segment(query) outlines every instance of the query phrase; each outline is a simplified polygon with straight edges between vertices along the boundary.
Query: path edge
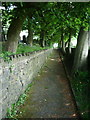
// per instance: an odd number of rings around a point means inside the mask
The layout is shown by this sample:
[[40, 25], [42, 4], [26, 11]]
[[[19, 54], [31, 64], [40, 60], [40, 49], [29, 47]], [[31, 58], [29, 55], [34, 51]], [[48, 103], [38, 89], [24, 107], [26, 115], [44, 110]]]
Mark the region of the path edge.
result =
[[61, 52], [60, 51], [61, 50], [58, 50], [59, 52], [59, 56], [63, 65], [65, 73], [66, 73], [67, 80], [69, 87], [69, 88], [71, 92], [73, 102], [75, 106], [75, 111], [78, 116], [78, 120], [82, 120], [81, 114], [80, 114], [78, 106], [75, 98], [75, 94], [74, 90], [70, 81], [72, 80], [72, 78], [69, 74], [67, 70], [66, 66], [62, 57], [63, 56]]

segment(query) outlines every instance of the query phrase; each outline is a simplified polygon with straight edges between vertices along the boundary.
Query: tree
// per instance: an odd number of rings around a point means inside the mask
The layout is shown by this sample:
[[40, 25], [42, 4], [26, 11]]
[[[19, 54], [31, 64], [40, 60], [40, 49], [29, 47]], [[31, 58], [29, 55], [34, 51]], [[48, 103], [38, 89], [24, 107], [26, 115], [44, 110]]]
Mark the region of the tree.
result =
[[[6, 51], [12, 52], [16, 52], [16, 51], [18, 44], [19, 36], [20, 32], [22, 29], [22, 25], [26, 17], [24, 14], [25, 14], [25, 12], [23, 8], [22, 7], [21, 3], [16, 4], [18, 3], [3, 3], [3, 6], [5, 6], [6, 10], [9, 15], [11, 14], [11, 16], [8, 20], [10, 19], [10, 25], [8, 29], [7, 35], [7, 39], [6, 48], [5, 47]], [[12, 8], [14, 9], [10, 11], [10, 6], [14, 7]]]
[[[88, 27], [89, 23], [88, 25], [88, 20], [90, 12], [89, 13], [90, 3], [64, 3], [66, 4], [62, 3], [57, 3], [57, 7], [60, 9], [60, 13], [59, 11], [58, 13], [60, 17], [59, 18], [56, 11], [58, 10], [55, 10], [56, 14], [56, 16], [60, 19], [62, 20], [60, 21], [62, 25], [61, 24], [62, 28], [67, 29], [68, 29], [68, 28], [72, 30], [69, 30], [68, 48], [68, 52], [70, 50], [70, 46], [71, 36], [76, 33], [73, 33], [74, 30], [77, 34], [77, 32], [80, 28], [84, 28], [81, 30], [80, 29], [80, 34], [78, 35], [77, 44], [78, 42], [76, 49], [74, 61], [73, 70], [74, 72], [78, 70], [82, 70], [82, 69], [84, 70], [86, 66], [85, 64], [87, 63], [88, 46], [87, 35], [88, 32], [87, 31]], [[61, 13], [61, 17], [60, 15]]]
[[[2, 39], [2, 26], [1, 17], [0, 18], [0, 42]], [[2, 12], [0, 8], [0, 17], [1, 15], [2, 17]], [[0, 6], [2, 6], [2, 3], [0, 1]]]
[[[81, 13], [78, 15], [80, 15], [78, 19], [81, 21], [79, 34], [78, 35], [77, 44], [75, 54], [73, 68], [73, 73], [72, 71], [73, 74], [79, 70], [83, 71], [87, 69], [87, 63], [88, 49], [89, 48], [88, 45], [89, 47], [88, 42], [89, 42], [88, 39], [89, 41], [88, 36], [88, 30], [89, 24], [88, 20], [89, 16], [88, 7], [90, 7], [90, 4], [85, 3], [85, 4], [81, 3], [80, 5], [80, 2], [77, 6], [75, 5], [76, 10], [80, 9]], [[83, 4], [84, 6], [81, 5]]]
[[[16, 52], [18, 44], [18, 40], [20, 32], [22, 29], [23, 23], [26, 18], [26, 16], [28, 16], [32, 9], [32, 13], [33, 12], [38, 8], [40, 8], [42, 4], [41, 3], [39, 4], [31, 3], [27, 3], [23, 2], [25, 3], [9, 3], [10, 4], [6, 3], [5, 2], [4, 6], [9, 7], [10, 5], [11, 4], [14, 6], [16, 6], [16, 8], [14, 8], [14, 12], [12, 14], [13, 16], [12, 21], [8, 30], [8, 36], [7, 34], [8, 37], [6, 46], [6, 50], [10, 52]], [[44, 5], [47, 3], [43, 3]], [[30, 31], [29, 33], [31, 34]]]
[[64, 33], [62, 29], [61, 38], [61, 47], [64, 54], [65, 52], [65, 44], [64, 37]]
[[41, 30], [40, 35], [40, 46], [43, 47], [45, 46], [45, 31]]
[[32, 22], [31, 24], [32, 15], [29, 19], [28, 17], [28, 31], [27, 44], [29, 44], [31, 47], [33, 44], [33, 35]]
[[79, 34], [78, 39], [78, 43], [76, 49], [74, 61], [73, 69], [73, 73], [78, 71], [79, 70], [83, 71], [81, 70], [87, 70], [87, 64], [88, 50], [88, 31], [85, 31], [84, 28], [81, 28]]
[[7, 51], [15, 53], [17, 49], [19, 39], [19, 35], [22, 29], [22, 25], [25, 19], [25, 17], [23, 17], [23, 19], [18, 17], [18, 18], [13, 19], [13, 20], [9, 28], [7, 38], [7, 42], [6, 46], [7, 44], [6, 49]]

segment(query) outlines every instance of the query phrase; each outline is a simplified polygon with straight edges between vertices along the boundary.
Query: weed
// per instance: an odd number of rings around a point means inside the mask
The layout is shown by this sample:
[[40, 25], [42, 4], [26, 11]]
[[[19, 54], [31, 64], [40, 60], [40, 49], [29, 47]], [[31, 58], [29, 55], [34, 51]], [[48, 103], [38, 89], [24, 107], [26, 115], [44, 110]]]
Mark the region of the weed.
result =
[[45, 88], [46, 89], [48, 89], [47, 85]]
[[13, 54], [10, 52], [4, 51], [0, 54], [0, 58], [1, 56], [4, 60], [5, 61], [10, 62], [10, 57], [9, 56]]
[[12, 72], [12, 68], [15, 66], [12, 65], [10, 65], [9, 69], [11, 74]]
[[15, 119], [13, 120], [18, 120], [15, 118], [14, 117], [16, 116], [17, 112], [18, 112], [19, 108], [20, 105], [24, 104], [27, 97], [27, 93], [30, 89], [31, 87], [34, 83], [34, 82], [30, 84], [29, 84], [27, 88], [24, 93], [20, 96], [17, 102], [11, 105], [11, 107], [7, 109], [7, 118], [13, 118]]

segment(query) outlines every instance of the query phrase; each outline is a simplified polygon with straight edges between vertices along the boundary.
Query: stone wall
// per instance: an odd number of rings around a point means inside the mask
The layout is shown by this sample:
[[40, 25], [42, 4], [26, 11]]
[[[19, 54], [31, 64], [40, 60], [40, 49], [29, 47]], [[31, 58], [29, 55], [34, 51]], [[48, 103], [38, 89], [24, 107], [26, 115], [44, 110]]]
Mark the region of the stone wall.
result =
[[0, 59], [0, 120], [3, 117], [4, 118], [6, 114], [7, 110], [11, 105], [12, 104], [16, 102], [21, 94], [24, 92], [28, 85], [29, 84], [30, 84], [33, 78], [34, 77], [35, 77], [46, 60], [48, 56], [49, 56], [52, 51], [52, 49], [47, 49], [49, 50], [44, 50], [35, 52], [22, 54], [10, 56], [10, 60], [11, 59], [9, 63], [4, 61], [3, 59]]

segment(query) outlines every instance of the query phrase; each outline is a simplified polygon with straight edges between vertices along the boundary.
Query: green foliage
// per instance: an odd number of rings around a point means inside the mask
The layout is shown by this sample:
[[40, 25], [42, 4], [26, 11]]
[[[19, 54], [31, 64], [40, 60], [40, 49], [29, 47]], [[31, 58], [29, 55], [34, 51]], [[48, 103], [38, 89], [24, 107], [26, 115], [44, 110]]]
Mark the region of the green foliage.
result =
[[90, 83], [90, 79], [88, 75], [88, 72], [84, 72], [78, 71], [75, 75], [74, 79], [72, 81], [72, 85], [75, 93], [75, 97], [78, 105], [79, 107], [80, 112], [82, 116], [82, 118], [87, 119], [85, 120], [89, 120], [89, 115], [88, 117], [89, 113], [89, 109], [87, 108], [90, 108], [90, 103], [89, 90], [88, 92], [90, 85], [89, 87]]
[[[81, 26], [86, 28], [84, 29], [87, 30], [89, 25], [90, 13], [90, 3], [86, 2], [82, 3], [83, 2], [79, 3], [73, 2], [72, 3], [68, 2], [60, 2], [42, 3], [31, 3], [21, 2], [15, 3], [17, 2], [9, 3], [5, 3], [4, 1], [3, 6], [5, 7], [5, 11], [4, 9], [2, 17], [3, 19], [3, 26], [6, 26], [7, 23], [11, 23], [12, 19], [16, 17], [25, 16], [26, 16], [26, 18], [23, 24], [23, 29], [28, 29], [29, 27], [29, 23], [32, 28], [34, 35], [40, 35], [40, 32], [43, 31], [45, 32], [45, 40], [48, 41], [51, 39], [55, 42], [55, 41], [59, 41], [60, 39], [56, 37], [59, 36], [61, 33], [63, 27], [64, 29], [63, 33], [66, 33], [66, 30], [69, 34], [69, 29], [72, 29], [73, 33], [72, 32], [72, 36], [76, 35]], [[14, 9], [10, 9], [11, 6]], [[66, 37], [63, 38], [65, 38], [68, 36], [65, 34]]]
[[10, 62], [10, 57], [9, 56], [13, 54], [10, 52], [4, 51], [0, 54], [0, 58], [1, 56], [4, 60], [5, 61]]
[[9, 68], [10, 72], [11, 74], [12, 72], [13, 64], [12, 66], [11, 64]]
[[7, 109], [7, 117], [5, 118], [14, 118], [12, 119], [17, 120], [17, 118], [15, 118], [16, 115], [19, 109], [20, 105], [24, 104], [27, 97], [27, 94], [31, 87], [34, 83], [34, 82], [30, 84], [29, 84], [27, 88], [24, 93], [20, 96], [17, 102], [11, 105], [11, 107]]
[[16, 54], [24, 53], [31, 52], [38, 50], [42, 49], [40, 48], [42, 47], [34, 46], [30, 47], [29, 45], [19, 44], [17, 50]]
[[10, 55], [19, 54], [30, 52], [41, 50], [45, 49], [49, 49], [51, 47], [45, 47], [43, 48], [37, 45], [38, 46], [34, 46], [30, 47], [29, 45], [19, 44], [17, 50], [17, 52], [16, 53], [6, 52], [8, 51], [3, 51], [0, 55], [0, 57], [4, 59], [5, 61], [10, 62], [10, 56], [9, 58]]
[[16, 54], [24, 53], [36, 51], [50, 48], [51, 47], [45, 47], [43, 48], [37, 45], [38, 46], [32, 46], [32, 47], [28, 45], [20, 44], [19, 43], [18, 48]]

